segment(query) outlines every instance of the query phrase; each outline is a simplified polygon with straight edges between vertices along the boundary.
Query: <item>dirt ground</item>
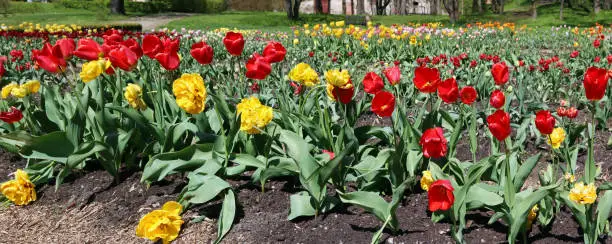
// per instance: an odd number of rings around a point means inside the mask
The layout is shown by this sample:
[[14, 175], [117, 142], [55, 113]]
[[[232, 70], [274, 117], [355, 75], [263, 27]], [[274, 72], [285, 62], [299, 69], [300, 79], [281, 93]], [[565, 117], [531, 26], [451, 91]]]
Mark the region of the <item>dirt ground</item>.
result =
[[[24, 207], [13, 206], [0, 208], [0, 223], [4, 224], [0, 231], [0, 243], [149, 243], [135, 236], [135, 228], [140, 218], [152, 209], [160, 207], [164, 202], [175, 199], [185, 183], [185, 178], [177, 176], [171, 177], [160, 183], [147, 187], [139, 182], [141, 174], [124, 175], [121, 183], [115, 186], [111, 177], [104, 171], [97, 170], [81, 173], [65, 183], [56, 192], [53, 185], [38, 187], [38, 201]], [[349, 207], [315, 218], [306, 218], [288, 222], [289, 196], [298, 190], [299, 183], [290, 179], [280, 179], [267, 183], [265, 193], [260, 193], [260, 186], [250, 183], [247, 176], [229, 181], [238, 195], [239, 207], [237, 221], [223, 243], [368, 243], [381, 224], [374, 216], [356, 207]], [[397, 212], [402, 232], [394, 236], [384, 233], [384, 243], [454, 243], [449, 234], [450, 225], [445, 223], [432, 223], [427, 208], [427, 195], [418, 188], [407, 194]], [[182, 216], [185, 221], [180, 236], [175, 243], [210, 243], [216, 236], [216, 220], [220, 204], [216, 202], [189, 210]], [[543, 229], [536, 225], [529, 236], [529, 243], [578, 243], [582, 241], [582, 235], [569, 210], [563, 208], [549, 228]], [[507, 228], [503, 223], [486, 224], [492, 212], [470, 212], [465, 237], [468, 243], [505, 243]], [[602, 165], [604, 180], [609, 180], [611, 151], [605, 148], [610, 132], [597, 133], [596, 144], [596, 161]], [[0, 152], [0, 182], [10, 179], [13, 171], [26, 165], [20, 157], [4, 152]], [[457, 149], [458, 158], [471, 156], [467, 142], [461, 141]], [[528, 184], [537, 185], [537, 172], [546, 166], [545, 158], [530, 177]], [[484, 141], [480, 144], [478, 156], [488, 154], [489, 145]], [[529, 153], [541, 150], [534, 145], [525, 145]], [[201, 216], [206, 216], [202, 222], [194, 223]], [[603, 243], [612, 243], [609, 237]], [[383, 125], [387, 121], [378, 121]]]

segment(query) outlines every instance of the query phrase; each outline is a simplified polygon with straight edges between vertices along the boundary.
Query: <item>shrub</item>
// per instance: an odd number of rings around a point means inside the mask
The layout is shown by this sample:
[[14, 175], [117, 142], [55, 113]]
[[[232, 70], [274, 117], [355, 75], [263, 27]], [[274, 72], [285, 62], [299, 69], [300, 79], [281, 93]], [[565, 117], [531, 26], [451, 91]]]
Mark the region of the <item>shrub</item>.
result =
[[221, 12], [227, 9], [227, 5], [226, 0], [172, 0], [173, 11], [183, 12], [206, 13], [216, 13]]
[[149, 13], [157, 13], [171, 11], [173, 3], [172, 0], [150, 0], [152, 1], [144, 2], [140, 2], [126, 1], [126, 10], [130, 12]]

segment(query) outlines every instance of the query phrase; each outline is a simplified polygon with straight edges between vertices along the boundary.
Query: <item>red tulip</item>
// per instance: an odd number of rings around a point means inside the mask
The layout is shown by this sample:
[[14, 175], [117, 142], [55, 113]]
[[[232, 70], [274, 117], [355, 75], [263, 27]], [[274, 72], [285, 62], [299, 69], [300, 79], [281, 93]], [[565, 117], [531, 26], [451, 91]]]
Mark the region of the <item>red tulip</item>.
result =
[[505, 97], [504, 93], [500, 90], [496, 90], [492, 92], [490, 99], [490, 105], [495, 108], [498, 109], [502, 108], [505, 104]]
[[573, 51], [572, 53], [571, 51], [570, 58], [575, 58], [579, 56], [579, 51]]
[[9, 112], [0, 112], [0, 120], [4, 121], [4, 122], [12, 124], [13, 123], [20, 121], [23, 117], [23, 116], [22, 112], [18, 109], [14, 107], [11, 107]]
[[211, 46], [209, 46], [206, 42], [202, 41], [200, 42], [194, 43], [191, 48], [191, 52], [190, 52], [193, 58], [198, 62], [203, 65], [209, 64], [213, 61], [214, 52]]
[[314, 53], [315, 52], [311, 51], [308, 53], [309, 57], [314, 57]]
[[601, 43], [600, 40], [601, 39], [595, 39], [593, 43], [593, 47], [598, 48], [599, 48]]
[[375, 94], [380, 91], [384, 88], [384, 84], [382, 78], [375, 73], [373, 72], [368, 72], [365, 76], [362, 82], [364, 87], [364, 91], [367, 93], [371, 94]]
[[253, 79], [262, 80], [266, 78], [271, 72], [271, 66], [267, 59], [259, 54], [258, 53], [254, 53], [252, 57], [247, 61], [246, 66], [247, 71], [246, 72], [246, 76], [249, 78]]
[[135, 53], [139, 58], [143, 55], [143, 51], [140, 46], [138, 42], [133, 38], [129, 38], [121, 43], [122, 46], [123, 45], [127, 47]]
[[126, 71], [130, 71], [136, 66], [138, 61], [138, 57], [133, 51], [128, 48], [124, 46], [118, 46], [109, 52], [109, 59], [113, 67], [117, 67], [122, 69]]
[[143, 39], [142, 44], [143, 53], [152, 59], [155, 59], [155, 56], [164, 49], [164, 48], [161, 41], [159, 37], [155, 35], [149, 34], [150, 35], [146, 35]]
[[379, 91], [374, 97], [372, 101], [371, 110], [379, 116], [382, 117], [387, 117], [391, 116], [394, 110], [395, 104], [395, 98], [393, 94], [389, 92], [385, 91]]
[[456, 102], [459, 96], [459, 91], [457, 83], [455, 79], [456, 78], [450, 78], [445, 80], [438, 85], [438, 96], [446, 103], [452, 103]]
[[415, 76], [413, 80], [415, 87], [422, 92], [429, 93], [436, 92], [438, 84], [441, 80], [439, 70], [436, 68], [429, 68], [421, 66], [415, 69]]
[[10, 53], [9, 53], [12, 58], [11, 59], [12, 62], [14, 62], [18, 60], [22, 60], [24, 58], [23, 51], [21, 50], [14, 50], [16, 49], [12, 50], [11, 49]]
[[66, 61], [63, 57], [54, 55], [53, 48], [49, 43], [45, 43], [42, 50], [38, 51], [39, 50], [33, 50], [33, 57], [38, 65], [42, 68], [49, 72], [54, 73], [60, 72], [64, 70], [66, 66]]
[[[331, 92], [334, 99], [341, 102], [341, 103], [346, 104], [350, 103], [354, 94], [354, 86], [352, 85], [351, 84], [350, 88], [344, 89], [337, 87], [333, 87], [332, 92]], [[348, 82], [352, 84], [351, 80]]]
[[592, 101], [596, 101], [602, 99], [605, 94], [609, 77], [606, 69], [602, 68], [593, 67], [589, 67], [585, 73], [583, 83], [585, 90], [586, 98]]
[[502, 141], [506, 139], [511, 133], [510, 120], [509, 114], [502, 110], [498, 110], [492, 114], [487, 117], [487, 122], [489, 129], [491, 133], [497, 140]]
[[465, 104], [467, 105], [471, 105], [476, 100], [478, 96], [476, 90], [471, 86], [466, 86], [461, 89], [460, 92], [461, 101]]
[[472, 60], [470, 63], [470, 67], [472, 68], [476, 67], [478, 63], [477, 62], [476, 60]]
[[167, 70], [174, 70], [178, 68], [180, 64], [180, 58], [178, 55], [179, 45], [180, 39], [175, 39], [165, 38], [161, 41], [164, 49], [156, 54], [155, 59]]
[[291, 80], [290, 84], [294, 89], [294, 95], [300, 95], [303, 90], [303, 86], [300, 84], [296, 83], [292, 81]]
[[610, 55], [609, 55], [606, 57], [608, 64], [612, 64], [612, 54]]
[[501, 63], [496, 63], [492, 66], [491, 73], [494, 79], [496, 85], [504, 85], [509, 79], [508, 67], [505, 62], [499, 62]]
[[257, 82], [253, 82], [253, 83], [250, 87], [251, 91], [254, 93], [258, 93], [260, 90], [260, 88]]
[[440, 127], [435, 127], [426, 130], [422, 135], [419, 142], [421, 146], [423, 151], [423, 155], [427, 158], [441, 158], [445, 156], [447, 152], [447, 141], [444, 135], [443, 129]]
[[454, 203], [454, 195], [453, 193], [454, 189], [450, 181], [441, 179], [434, 182], [429, 186], [428, 195], [428, 205], [429, 211], [433, 212], [441, 210], [441, 211], [445, 211], [450, 209]]
[[269, 63], [275, 63], [283, 61], [287, 52], [283, 45], [281, 43], [272, 41], [267, 44], [263, 51], [263, 56], [267, 58]]
[[566, 113], [568, 118], [572, 119], [576, 118], [578, 114], [578, 110], [574, 107], [570, 107], [567, 111], [567, 113]]
[[322, 152], [323, 153], [327, 154], [329, 156], [330, 160], [334, 159], [335, 157], [335, 156], [334, 152], [323, 149]]
[[101, 47], [95, 40], [88, 38], [83, 38], [78, 41], [78, 48], [74, 51], [74, 55], [82, 59], [84, 59], [90, 61], [96, 60], [104, 56], [104, 54]]
[[230, 54], [234, 56], [239, 56], [242, 54], [244, 47], [245, 41], [242, 34], [241, 33], [231, 32], [231, 31], [226, 33], [226, 35], [223, 40], [223, 43]]
[[399, 83], [401, 78], [401, 72], [398, 65], [395, 66], [391, 67], [385, 69], [383, 72], [385, 76], [391, 85], [393, 85], [393, 86]]
[[567, 111], [565, 107], [558, 107], [557, 110], [557, 115], [561, 117], [563, 117], [567, 116]]
[[593, 62], [598, 63], [601, 61], [601, 57], [597, 56], [596, 56], [593, 61]]
[[541, 134], [548, 135], [552, 133], [555, 126], [556, 121], [549, 111], [545, 110], [541, 110], [536, 113], [535, 123], [536, 127], [540, 132]]
[[71, 58], [75, 49], [75, 44], [74, 39], [68, 38], [62, 38], [64, 39], [57, 40], [55, 44], [52, 49], [54, 55], [59, 58], [63, 58], [63, 59], [67, 60]]
[[4, 62], [8, 61], [6, 56], [0, 56], [0, 78], [2, 78], [6, 72], [6, 68], [4, 66]]

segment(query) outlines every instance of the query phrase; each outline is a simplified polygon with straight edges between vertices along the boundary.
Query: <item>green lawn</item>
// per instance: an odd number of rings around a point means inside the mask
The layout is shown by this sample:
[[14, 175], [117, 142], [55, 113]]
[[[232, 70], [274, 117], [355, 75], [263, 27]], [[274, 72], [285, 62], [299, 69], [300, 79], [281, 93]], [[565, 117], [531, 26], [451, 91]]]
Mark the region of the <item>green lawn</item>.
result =
[[[289, 31], [291, 26], [316, 23], [323, 23], [345, 19], [340, 15], [325, 15], [303, 14], [299, 21], [288, 20], [284, 12], [225, 12], [218, 14], [201, 14], [170, 22], [165, 27], [176, 29], [184, 28], [191, 29], [213, 29], [223, 27], [243, 29], [256, 29], [270, 31]], [[131, 13], [127, 16], [117, 15], [109, 15], [107, 9], [98, 11], [68, 8], [56, 3], [37, 3], [11, 2], [8, 15], [0, 16], [0, 24], [16, 25], [25, 21], [44, 24], [52, 23], [85, 25], [92, 24], [108, 24], [127, 19], [132, 16], [138, 15], [138, 13]], [[538, 7], [538, 18], [534, 20], [530, 18], [528, 1], [515, 0], [509, 2], [506, 6], [507, 12], [503, 15], [487, 14], [483, 15], [463, 15], [458, 24], [493, 21], [512, 22], [534, 26], [556, 26], [565, 24], [570, 25], [590, 26], [596, 23], [605, 24], [612, 24], [612, 11], [603, 11], [596, 15], [583, 11], [579, 11], [566, 8], [564, 12], [565, 19], [561, 22], [558, 18], [559, 4], [551, 4]], [[442, 22], [448, 26], [448, 16], [440, 15], [407, 15], [403, 16], [372, 16], [373, 22], [387, 25], [396, 24], [435, 22]]]
[[66, 8], [59, 4], [49, 3], [37, 3], [11, 2], [8, 14], [0, 15], [0, 24], [13, 25], [19, 24], [25, 21], [34, 23], [49, 24], [57, 23], [58, 24], [75, 24], [79, 25], [98, 24], [106, 24], [129, 18], [129, 16], [117, 15], [109, 15], [108, 10], [100, 11], [94, 11], [82, 9], [78, 9]]

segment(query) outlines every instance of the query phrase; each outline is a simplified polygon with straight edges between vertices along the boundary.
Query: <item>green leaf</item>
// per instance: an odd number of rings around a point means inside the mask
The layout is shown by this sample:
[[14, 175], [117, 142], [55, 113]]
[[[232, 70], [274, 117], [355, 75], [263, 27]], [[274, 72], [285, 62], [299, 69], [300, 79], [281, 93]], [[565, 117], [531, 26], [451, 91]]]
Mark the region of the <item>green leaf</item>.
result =
[[342, 202], [356, 205], [364, 209], [369, 212], [373, 213], [380, 221], [385, 222], [389, 215], [388, 211], [390, 205], [378, 194], [374, 192], [358, 191], [347, 193], [338, 193]]
[[508, 241], [514, 244], [516, 236], [519, 232], [524, 223], [529, 212], [534, 205], [542, 199], [550, 194], [560, 185], [556, 184], [549, 186], [543, 187], [536, 191], [531, 193], [522, 200], [517, 202], [515, 206], [511, 210], [510, 215], [512, 220], [511, 223], [510, 232], [508, 236]]
[[23, 146], [20, 152], [24, 158], [33, 159], [50, 160], [59, 162], [66, 163], [68, 157], [75, 151], [75, 147], [66, 136], [65, 132], [57, 131], [59, 132], [54, 132], [41, 136], [32, 138], [32, 140], [27, 144]]
[[597, 220], [596, 218], [597, 223], [598, 233], [603, 233], [607, 224], [608, 224], [608, 218], [610, 217], [610, 213], [612, 209], [612, 191], [606, 191], [603, 196], [599, 200], [596, 212], [597, 216]]
[[119, 112], [125, 115], [135, 122], [136, 124], [147, 132], [152, 134], [160, 142], [164, 142], [165, 138], [161, 130], [154, 127], [151, 123], [143, 114], [136, 110], [132, 109], [127, 109], [122, 107], [114, 106], [107, 106], [108, 109], [114, 110]]
[[198, 144], [190, 146], [182, 150], [177, 152], [161, 153], [151, 158], [144, 168], [141, 182], [152, 182], [159, 181], [166, 177], [167, 175], [179, 172], [188, 172], [197, 169], [213, 158], [213, 144]]
[[470, 187], [467, 193], [467, 198], [466, 196], [467, 201], [468, 209], [474, 209], [482, 207], [482, 205], [491, 206], [495, 206], [500, 204], [504, 201], [502, 197], [495, 193], [486, 190], [479, 185], [483, 183], [479, 183], [474, 185]]
[[229, 231], [232, 227], [236, 212], [236, 201], [234, 192], [230, 188], [225, 195], [223, 203], [218, 222], [218, 228], [217, 237], [215, 241], [215, 244], [220, 242], [223, 238]]
[[235, 154], [232, 160], [234, 162], [241, 165], [249, 166], [259, 168], [265, 168], [265, 163], [256, 158], [251, 155], [247, 154]]
[[231, 187], [228, 183], [215, 175], [211, 175], [193, 172], [188, 175], [189, 182], [186, 188], [186, 192], [182, 196], [179, 201], [182, 204], [200, 204], [208, 202], [214, 198], [223, 191]]
[[514, 177], [514, 181], [515, 192], [521, 191], [520, 190], [528, 176], [533, 170], [540, 158], [541, 154], [542, 153], [539, 153], [527, 159], [519, 168], [517, 172]]
[[288, 220], [292, 220], [298, 217], [303, 216], [313, 216], [317, 213], [312, 203], [312, 198], [307, 192], [303, 191], [298, 193], [297, 193], [290, 196], [290, 208], [289, 213]]

